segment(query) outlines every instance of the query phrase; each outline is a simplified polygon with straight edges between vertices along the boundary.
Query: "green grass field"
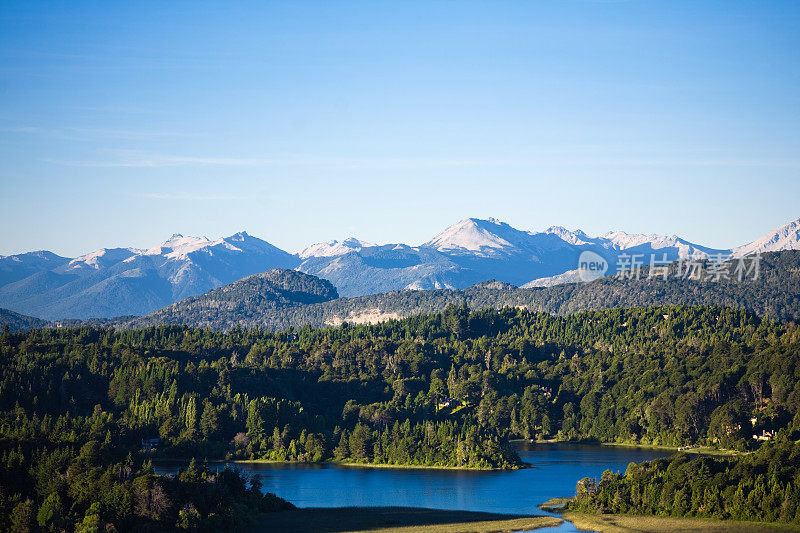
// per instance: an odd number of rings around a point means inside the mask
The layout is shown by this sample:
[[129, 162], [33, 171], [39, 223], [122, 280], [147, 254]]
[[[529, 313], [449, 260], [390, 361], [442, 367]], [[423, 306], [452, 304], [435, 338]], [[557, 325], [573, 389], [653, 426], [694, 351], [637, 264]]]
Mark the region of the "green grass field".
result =
[[709, 519], [616, 515], [593, 515], [569, 512], [563, 515], [564, 519], [571, 522], [580, 529], [605, 533], [704, 533], [718, 532], [745, 533], [779, 532], [800, 531], [800, 527], [786, 524], [751, 522], [743, 522]]
[[564, 505], [573, 500], [573, 497], [554, 497], [556, 498], [551, 498], [539, 506], [539, 508], [547, 512], [557, 513], [561, 512]]
[[558, 518], [545, 516], [507, 515], [489, 513], [396, 507], [344, 507], [342, 508], [310, 508], [264, 514], [260, 516], [256, 525], [248, 530], [253, 533], [260, 532], [291, 531], [297, 533], [334, 533], [357, 532], [403, 533], [477, 533], [525, 531], [539, 528], [559, 525], [563, 521]]
[[603, 446], [613, 446], [622, 447], [643, 448], [657, 450], [661, 450], [673, 453], [681, 451], [685, 453], [692, 454], [715, 456], [731, 456], [742, 455], [745, 453], [732, 450], [715, 448], [708, 446], [697, 446], [692, 448], [686, 449], [670, 446], [642, 444], [630, 443], [602, 443]]

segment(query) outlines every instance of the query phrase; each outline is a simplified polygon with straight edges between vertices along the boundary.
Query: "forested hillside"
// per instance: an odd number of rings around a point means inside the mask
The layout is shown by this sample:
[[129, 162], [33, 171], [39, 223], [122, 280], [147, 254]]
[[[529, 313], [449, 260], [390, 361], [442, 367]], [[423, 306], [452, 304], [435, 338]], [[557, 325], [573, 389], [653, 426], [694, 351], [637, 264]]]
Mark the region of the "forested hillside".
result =
[[[563, 315], [582, 311], [624, 307], [638, 307], [687, 304], [694, 305], [719, 305], [748, 309], [759, 315], [785, 320], [800, 321], [800, 250], [763, 254], [757, 279], [753, 280], [751, 275], [740, 281], [734, 276], [735, 264], [730, 267], [731, 278], [714, 281], [698, 281], [676, 277], [677, 265], [673, 265], [667, 279], [656, 277], [649, 279], [646, 267], [638, 279], [603, 278], [590, 283], [569, 284], [543, 288], [520, 289], [498, 282], [481, 283], [464, 290], [401, 291], [353, 298], [340, 298], [309, 305], [282, 306], [238, 304], [234, 306], [206, 304], [216, 292], [183, 301], [145, 317], [118, 321], [118, 326], [132, 328], [166, 324], [183, 324], [227, 330], [237, 325], [280, 330], [290, 327], [338, 325], [344, 322], [363, 323], [443, 311], [448, 305], [466, 305], [471, 309], [499, 309], [505, 307], [521, 307], [534, 311]], [[255, 292], [257, 287], [232, 284], [242, 299], [257, 302], [264, 297]]]
[[[156, 457], [297, 460], [507, 468], [520, 463], [507, 439], [545, 437], [672, 445], [701, 443], [745, 450], [757, 445], [751, 434], [772, 431], [777, 439], [797, 435], [800, 423], [800, 332], [795, 324], [780, 324], [743, 310], [682, 306], [591, 312], [556, 317], [515, 309], [477, 311], [452, 306], [442, 313], [377, 324], [318, 330], [306, 328], [278, 333], [237, 329], [224, 333], [174, 326], [124, 331], [85, 328], [3, 333], [0, 343], [0, 428], [2, 432], [2, 509], [7, 521], [13, 513], [39, 508], [54, 491], [70, 519], [83, 516], [99, 496], [81, 492], [52, 472], [71, 472], [77, 460], [101, 479], [110, 479], [146, 439], [160, 439], [149, 453]], [[149, 475], [137, 458], [130, 470]], [[39, 471], [60, 482], [36, 480]], [[100, 516], [113, 503], [103, 499]]]
[[252, 317], [270, 314], [277, 316], [287, 313], [291, 313], [294, 308], [328, 301], [338, 298], [338, 293], [330, 282], [298, 271], [283, 269], [275, 269], [263, 273], [254, 275], [213, 290], [199, 296], [191, 297], [152, 313], [144, 320], [135, 317], [128, 325], [187, 323], [191, 320], [193, 327], [211, 327], [217, 329], [229, 329], [240, 323], [249, 324]]
[[568, 504], [568, 510], [593, 513], [620, 513], [686, 517], [716, 518], [749, 521], [776, 521], [800, 523], [800, 443], [783, 440], [775, 443], [766, 443], [756, 453], [730, 458], [690, 457], [685, 454], [677, 454], [669, 459], [661, 459], [641, 464], [631, 463], [623, 475], [606, 470], [600, 480], [586, 478], [578, 482], [575, 499]]
[[37, 318], [24, 315], [5, 309], [0, 309], [0, 327], [7, 326], [9, 327], [10, 331], [23, 331], [32, 329], [45, 327], [46, 321]]

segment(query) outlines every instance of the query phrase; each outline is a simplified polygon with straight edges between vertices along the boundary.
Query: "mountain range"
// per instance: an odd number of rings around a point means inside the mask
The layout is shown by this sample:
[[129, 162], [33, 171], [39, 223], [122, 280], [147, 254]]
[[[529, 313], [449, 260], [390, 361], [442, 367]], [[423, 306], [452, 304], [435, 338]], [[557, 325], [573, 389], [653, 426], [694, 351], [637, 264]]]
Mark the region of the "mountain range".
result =
[[547, 286], [576, 281], [577, 260], [582, 252], [591, 251], [605, 258], [612, 270], [621, 254], [643, 254], [647, 261], [651, 255], [670, 261], [689, 258], [704, 259], [720, 254], [736, 256], [800, 248], [800, 218], [746, 245], [730, 249], [717, 249], [695, 244], [678, 237], [610, 232], [597, 237], [555, 226], [539, 232], [519, 230], [499, 220], [470, 218], [460, 221], [421, 245], [393, 244], [378, 245], [352, 238], [315, 244], [293, 255], [245, 232], [217, 240], [177, 235], [150, 249], [106, 248], [75, 258], [62, 257], [46, 250], [0, 257], [0, 308], [49, 320], [148, 314], [182, 300], [272, 269], [292, 269], [330, 281], [338, 295], [352, 297], [407, 290], [465, 289], [489, 278], [519, 286]]
[[[688, 279], [678, 275], [678, 264], [669, 266], [667, 279], [657, 276], [650, 278], [645, 267], [639, 280], [607, 276], [587, 283], [572, 283], [549, 287], [519, 288], [511, 284], [492, 280], [476, 284], [463, 290], [444, 289], [413, 291], [399, 291], [348, 298], [339, 298], [329, 282], [301, 272], [279, 269], [249, 277], [213, 291], [178, 302], [145, 316], [93, 324], [124, 329], [173, 324], [227, 331], [237, 326], [281, 330], [306, 326], [319, 327], [375, 322], [443, 311], [448, 305], [465, 306], [475, 310], [511, 307], [562, 315], [591, 310], [619, 308], [665, 306], [683, 304], [723, 306], [748, 309], [761, 316], [767, 315], [781, 321], [800, 321], [800, 250], [763, 253], [759, 262], [759, 275], [739, 279], [735, 276], [717, 281]], [[727, 266], [732, 273], [739, 261], [733, 258]]]

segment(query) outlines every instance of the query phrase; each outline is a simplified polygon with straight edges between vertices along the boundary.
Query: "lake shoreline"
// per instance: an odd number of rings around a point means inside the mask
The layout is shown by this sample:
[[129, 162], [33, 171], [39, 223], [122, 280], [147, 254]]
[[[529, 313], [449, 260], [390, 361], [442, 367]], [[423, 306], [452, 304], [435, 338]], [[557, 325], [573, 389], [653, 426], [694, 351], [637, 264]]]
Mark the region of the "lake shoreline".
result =
[[634, 448], [661, 451], [680, 452], [703, 455], [729, 457], [746, 454], [748, 452], [740, 452], [735, 450], [715, 448], [707, 446], [698, 445], [689, 447], [683, 447], [666, 445], [648, 444], [629, 442], [574, 441], [551, 439], [538, 439], [534, 440], [520, 439], [514, 439], [509, 441], [510, 443], [535, 444], [588, 444], [613, 447]]
[[[509, 472], [529, 468], [531, 464], [523, 461], [520, 465], [508, 468], [453, 466], [373, 463], [345, 462], [331, 460], [315, 462], [283, 460], [257, 459], [203, 459], [210, 464], [272, 464], [276, 465], [333, 466], [356, 468], [427, 470], [471, 471], [488, 472]], [[702, 455], [729, 457], [743, 454], [741, 452], [700, 446], [692, 448], [685, 448], [671, 446], [633, 443], [617, 443], [568, 441], [552, 439], [541, 439], [532, 441], [525, 439], [513, 439], [508, 442], [514, 444], [584, 445], [588, 444], [602, 446], [676, 452], [681, 452]], [[172, 457], [153, 457], [154, 461], [162, 462], [187, 463], [195, 457], [178, 458]]]
[[800, 527], [794, 524], [775, 522], [740, 521], [708, 518], [659, 516], [654, 515], [614, 514], [595, 514], [564, 510], [564, 506], [574, 499], [571, 497], [554, 497], [539, 505], [540, 510], [558, 515], [581, 531], [595, 531], [601, 533], [665, 533], [675, 531], [687, 533], [723, 532], [744, 533], [795, 531], [800, 531]]
[[[464, 471], [495, 472], [509, 472], [531, 467], [527, 462], [516, 467], [512, 468], [470, 467], [395, 464], [328, 461], [311, 462], [303, 461], [276, 460], [264, 459], [238, 459], [234, 460], [216, 459], [201, 460], [209, 464], [262, 464], [285, 465], [322, 466], [333, 466], [353, 468], [397, 469], [420, 470], [441, 470]], [[194, 457], [184, 458], [169, 458], [153, 457], [154, 461], [161, 463], [189, 463]]]
[[527, 531], [547, 527], [555, 527], [564, 523], [561, 518], [543, 515], [510, 514], [422, 508], [418, 507], [388, 507], [309, 507], [259, 515], [257, 525], [245, 530], [252, 533], [272, 531], [292, 531], [296, 533], [344, 533], [350, 531], [374, 531], [378, 530], [382, 533], [458, 533], [466, 531], [477, 533]]
[[746, 452], [739, 452], [735, 450], [722, 449], [705, 446], [685, 447], [679, 447], [663, 445], [655, 445], [628, 443], [598, 443], [604, 446], [624, 447], [635, 448], [641, 448], [653, 450], [660, 450], [702, 455], [729, 457], [742, 455]]
[[[454, 518], [451, 524], [460, 524], [458, 531], [517, 531], [534, 529], [534, 524], [506, 523], [510, 515], [521, 518], [546, 517], [563, 520], [558, 505], [550, 496], [573, 496], [577, 480], [588, 475], [598, 477], [602, 471], [600, 467], [624, 471], [629, 462], [640, 462], [670, 455], [668, 451], [638, 446], [619, 447], [603, 446], [598, 443], [555, 442], [540, 446], [532, 445], [526, 439], [512, 442], [527, 468], [501, 470], [495, 469], [425, 465], [380, 464], [334, 461], [311, 463], [262, 459], [249, 459], [206, 461], [223, 467], [224, 463], [262, 478], [262, 490], [276, 494], [305, 510], [305, 516], [321, 512], [312, 509], [369, 508], [371, 513], [390, 513], [387, 508], [396, 505], [419, 509], [425, 508], [443, 513], [450, 509], [471, 509], [463, 512], [497, 513], [496, 520], [478, 519], [484, 529], [476, 528], [469, 517]], [[166, 474], [173, 474], [186, 466], [185, 458], [164, 458], [168, 464], [160, 470]], [[430, 523], [417, 531], [450, 532], [439, 523], [434, 527]], [[408, 515], [395, 522], [386, 522], [393, 527], [418, 519]], [[287, 524], [272, 530], [296, 530], [295, 524]], [[539, 479], [559, 480], [536, 488]], [[328, 511], [357, 516], [359, 511], [351, 509], [347, 511]], [[482, 497], [474, 497], [472, 490], [482, 491], [487, 490]], [[557, 522], [570, 531], [575, 531], [569, 523]], [[358, 530], [355, 526], [349, 529], [330, 529], [336, 532]], [[302, 515], [284, 515], [286, 520]], [[331, 493], [331, 486], [340, 490]], [[270, 517], [270, 524], [279, 518]], [[557, 477], [547, 478], [555, 472]], [[348, 492], [350, 485], [354, 492]]]

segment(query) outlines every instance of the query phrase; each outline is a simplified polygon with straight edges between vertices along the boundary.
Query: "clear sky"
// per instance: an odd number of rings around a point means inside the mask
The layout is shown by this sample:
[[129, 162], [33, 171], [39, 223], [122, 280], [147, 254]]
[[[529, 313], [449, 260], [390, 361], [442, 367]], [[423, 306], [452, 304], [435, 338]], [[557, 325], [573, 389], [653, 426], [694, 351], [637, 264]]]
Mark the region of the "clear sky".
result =
[[465, 217], [497, 217], [521, 229], [540, 230], [555, 224], [596, 234], [615, 229], [632, 232], [677, 234], [697, 243], [724, 248], [744, 243], [800, 215], [800, 1], [541, 1], [195, 2], [39, 2], [2, 0], [0, 14], [0, 255], [44, 248], [69, 256], [111, 246], [149, 247], [176, 233], [222, 237], [243, 229], [291, 252], [317, 241], [354, 236], [374, 242], [421, 243], [445, 227]]

